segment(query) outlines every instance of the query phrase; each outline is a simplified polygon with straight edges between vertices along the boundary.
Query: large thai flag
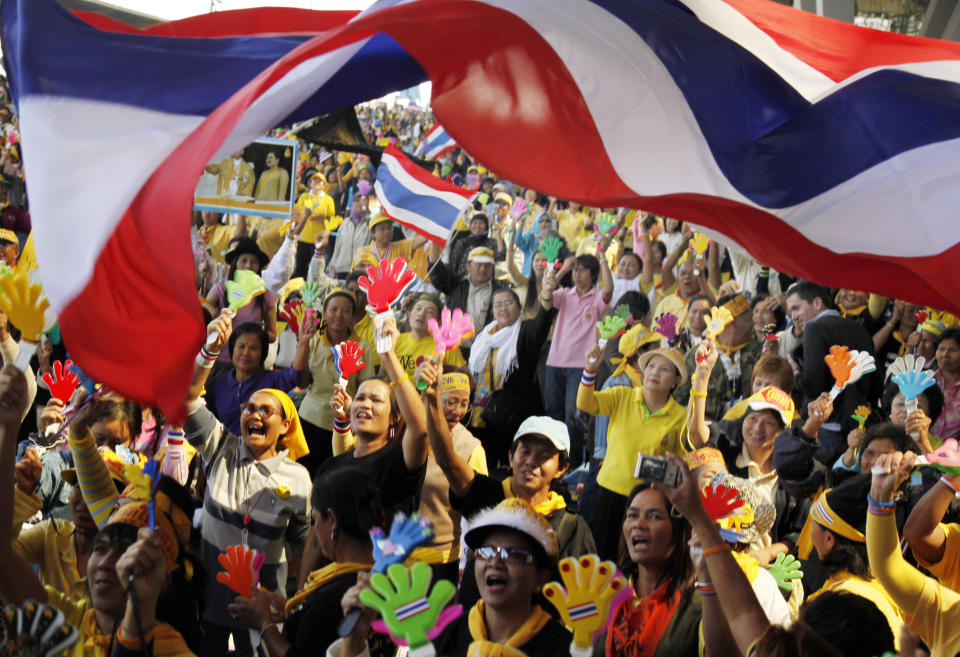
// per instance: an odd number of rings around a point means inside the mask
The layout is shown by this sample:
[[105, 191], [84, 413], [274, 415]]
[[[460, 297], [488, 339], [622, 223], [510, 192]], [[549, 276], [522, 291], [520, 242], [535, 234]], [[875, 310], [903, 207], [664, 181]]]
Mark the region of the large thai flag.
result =
[[383, 152], [374, 185], [375, 192], [386, 215], [409, 227], [441, 247], [445, 245], [457, 220], [469, 206], [474, 192], [451, 184], [429, 173], [408, 158], [395, 145], [390, 145]]
[[960, 44], [882, 33], [824, 19], [765, 0], [384, 0], [344, 23], [319, 12], [283, 13], [263, 9], [252, 15], [224, 12], [142, 33], [104, 32], [71, 17], [49, 0], [2, 0], [2, 43], [21, 118], [21, 133], [41, 272], [68, 346], [83, 369], [129, 396], [155, 404], [175, 416], [203, 333], [187, 234], [193, 187], [207, 161], [224, 156], [278, 124], [327, 112], [431, 79], [433, 112], [456, 142], [498, 174], [542, 192], [603, 207], [628, 205], [680, 218], [720, 231], [775, 268], [829, 285], [864, 289], [956, 311], [960, 252]]
[[436, 160], [457, 147], [456, 143], [447, 133], [440, 124], [436, 124], [424, 137], [424, 158], [430, 160]]

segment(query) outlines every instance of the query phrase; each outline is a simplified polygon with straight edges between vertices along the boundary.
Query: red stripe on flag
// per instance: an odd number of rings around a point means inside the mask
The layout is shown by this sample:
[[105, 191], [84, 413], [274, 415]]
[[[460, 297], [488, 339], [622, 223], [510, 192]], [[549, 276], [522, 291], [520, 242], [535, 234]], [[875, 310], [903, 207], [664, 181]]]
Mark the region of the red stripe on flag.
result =
[[960, 43], [880, 31], [824, 17], [768, 0], [725, 0], [773, 39], [781, 47], [836, 82], [842, 81], [864, 69], [908, 63], [960, 59]]

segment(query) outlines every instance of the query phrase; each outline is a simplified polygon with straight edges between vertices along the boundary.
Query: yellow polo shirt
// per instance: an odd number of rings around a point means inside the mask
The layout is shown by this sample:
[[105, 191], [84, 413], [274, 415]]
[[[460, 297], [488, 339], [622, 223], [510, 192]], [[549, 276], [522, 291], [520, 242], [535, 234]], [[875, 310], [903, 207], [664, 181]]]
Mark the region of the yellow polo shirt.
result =
[[930, 564], [917, 557], [918, 562], [927, 569], [946, 587], [954, 591], [960, 592], [960, 525], [953, 523], [945, 524], [941, 522], [940, 527], [944, 532], [946, 538], [942, 560], [935, 564]]
[[651, 414], [642, 398], [642, 386], [634, 387], [617, 386], [594, 393], [599, 409], [597, 414], [610, 417], [607, 439], [607, 452], [597, 478], [598, 484], [625, 497], [638, 482], [633, 476], [638, 453], [661, 456], [671, 451], [681, 456], [686, 453], [681, 441], [681, 431], [686, 421], [686, 410], [671, 397], [663, 408]]
[[[420, 339], [415, 339], [412, 333], [401, 333], [396, 342], [394, 351], [409, 376], [413, 377], [415, 373], [418, 359], [432, 354], [436, 348], [436, 344], [432, 336], [428, 335]], [[445, 353], [444, 364], [451, 366], [467, 366], [459, 347]]]

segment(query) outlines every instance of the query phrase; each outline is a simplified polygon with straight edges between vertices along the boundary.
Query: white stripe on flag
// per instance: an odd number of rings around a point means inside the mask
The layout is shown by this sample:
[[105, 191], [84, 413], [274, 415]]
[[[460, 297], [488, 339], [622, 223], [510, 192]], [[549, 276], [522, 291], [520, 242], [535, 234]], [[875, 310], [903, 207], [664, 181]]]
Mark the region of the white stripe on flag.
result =
[[432, 219], [423, 215], [393, 205], [384, 195], [382, 185], [377, 180], [374, 184], [375, 192], [383, 207], [388, 215], [401, 222], [407, 224], [412, 224], [434, 236], [441, 239], [446, 240], [451, 232], [451, 228], [445, 227], [437, 223]]
[[465, 197], [453, 192], [438, 190], [425, 184], [408, 173], [396, 158], [385, 153], [381, 160], [381, 165], [385, 165], [394, 179], [413, 194], [424, 196], [430, 196], [456, 207], [465, 207], [470, 201]]

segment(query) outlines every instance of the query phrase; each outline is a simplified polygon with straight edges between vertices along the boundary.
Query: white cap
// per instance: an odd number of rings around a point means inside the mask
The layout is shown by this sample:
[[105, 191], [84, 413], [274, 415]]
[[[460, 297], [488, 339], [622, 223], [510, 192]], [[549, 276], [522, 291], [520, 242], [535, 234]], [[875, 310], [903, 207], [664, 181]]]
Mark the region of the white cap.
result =
[[514, 437], [514, 443], [523, 436], [536, 435], [546, 438], [555, 446], [558, 451], [569, 454], [570, 448], [570, 440], [568, 430], [565, 423], [546, 416], [531, 416], [524, 420], [518, 429]]

